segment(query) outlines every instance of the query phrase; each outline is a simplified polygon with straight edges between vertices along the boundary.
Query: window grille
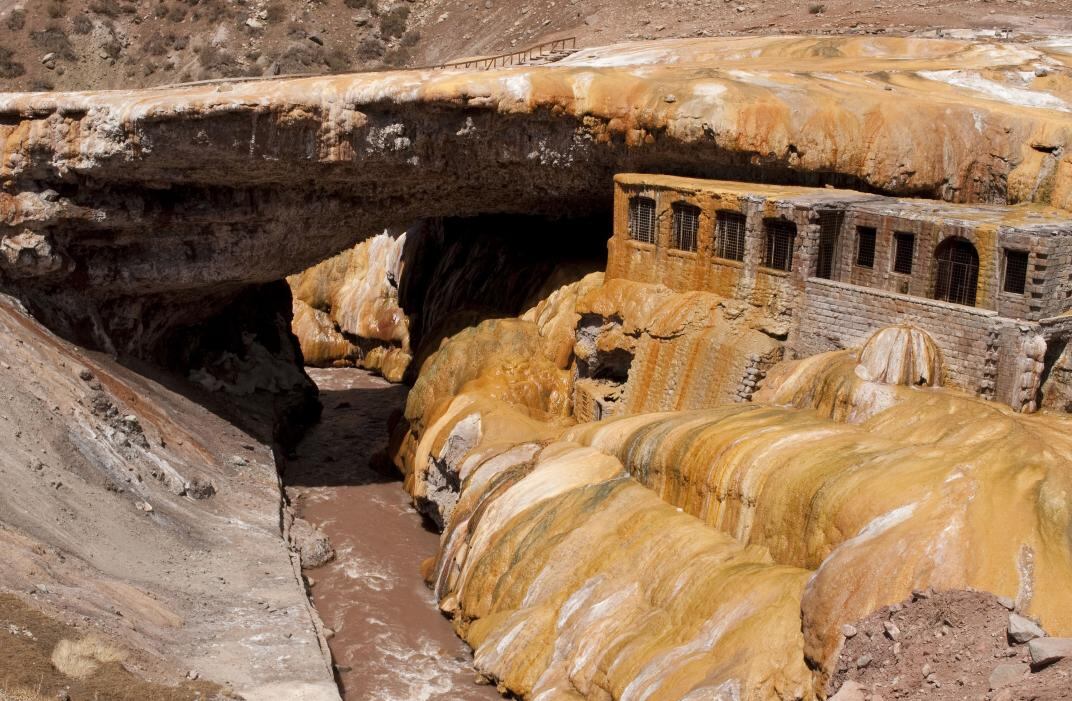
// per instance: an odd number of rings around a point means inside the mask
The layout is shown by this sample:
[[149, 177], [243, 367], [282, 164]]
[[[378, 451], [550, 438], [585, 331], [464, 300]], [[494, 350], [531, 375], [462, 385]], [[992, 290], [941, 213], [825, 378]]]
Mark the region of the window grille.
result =
[[978, 270], [979, 262], [978, 255], [973, 245], [965, 239], [951, 238], [942, 243], [936, 251], [937, 271], [934, 299], [970, 306], [975, 306], [978, 281]]
[[725, 259], [739, 261], [744, 261], [746, 230], [746, 217], [738, 212], [718, 211], [716, 217], [717, 257]]
[[677, 202], [673, 207], [673, 228], [672, 247], [679, 250], [692, 251], [697, 251], [699, 219], [700, 211], [697, 207]]
[[769, 219], [764, 222], [766, 238], [766, 247], [764, 265], [769, 268], [787, 271], [792, 271], [793, 248], [796, 234], [796, 227], [793, 223], [783, 219]]
[[834, 260], [837, 252], [837, 244], [844, 217], [844, 212], [837, 210], [823, 210], [819, 212], [820, 231], [819, 244], [816, 268], [816, 276], [825, 279], [833, 279]]
[[862, 267], [873, 268], [875, 256], [876, 236], [876, 229], [872, 227], [857, 227], [857, 250], [856, 265]]
[[632, 239], [640, 242], [652, 244], [656, 244], [656, 208], [654, 199], [646, 197], [632, 197], [629, 202], [629, 234]]
[[913, 269], [914, 247], [914, 242], [915, 238], [913, 234], [899, 232], [894, 235], [895, 245], [895, 255], [893, 267], [893, 272], [904, 274], [911, 274]]
[[1005, 256], [1004, 281], [1003, 288], [1005, 292], [1017, 294], [1024, 294], [1026, 289], [1026, 279], [1029, 255], [1027, 251], [1020, 251], [1005, 249]]

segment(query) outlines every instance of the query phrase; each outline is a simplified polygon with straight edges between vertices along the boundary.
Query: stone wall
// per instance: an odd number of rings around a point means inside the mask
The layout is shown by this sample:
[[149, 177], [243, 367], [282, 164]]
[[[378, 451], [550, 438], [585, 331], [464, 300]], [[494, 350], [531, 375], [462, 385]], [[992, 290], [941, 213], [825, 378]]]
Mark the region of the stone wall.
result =
[[806, 282], [804, 300], [788, 343], [791, 354], [800, 357], [861, 345], [871, 333], [890, 324], [911, 323], [930, 334], [943, 353], [945, 383], [987, 398], [1006, 402], [1017, 408], [1027, 408], [1026, 403], [1033, 400], [1037, 387], [1022, 388], [1023, 361], [1026, 347], [1039, 337], [1039, 324], [1006, 319], [991, 311], [819, 279], [811, 278]]

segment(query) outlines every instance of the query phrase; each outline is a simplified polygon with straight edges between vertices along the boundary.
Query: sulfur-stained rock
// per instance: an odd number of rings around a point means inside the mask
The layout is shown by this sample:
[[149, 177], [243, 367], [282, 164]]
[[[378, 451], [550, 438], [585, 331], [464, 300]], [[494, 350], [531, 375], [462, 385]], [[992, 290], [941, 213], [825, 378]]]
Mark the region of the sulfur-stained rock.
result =
[[[48, 237], [78, 271], [81, 304], [115, 311], [118, 301], [153, 295], [183, 299], [194, 312], [209, 316], [223, 292], [295, 274], [398, 222], [499, 213], [575, 216], [604, 211], [612, 175], [638, 162], [649, 171], [664, 163], [702, 177], [734, 170], [746, 178], [789, 183], [858, 183], [860, 188], [970, 202], [1037, 202], [1072, 210], [1072, 94], [1068, 54], [1044, 40], [1013, 42], [863, 36], [777, 37], [668, 40], [588, 48], [554, 64], [492, 71], [400, 71], [185, 86], [151, 90], [0, 95], [0, 236], [17, 235], [26, 228]], [[56, 288], [46, 277], [20, 288], [47, 302], [42, 287]], [[105, 317], [111, 334], [150, 333]], [[756, 321], [773, 334], [780, 331], [774, 318]]]
[[553, 443], [527, 462], [522, 455], [499, 463], [487, 460], [469, 475], [444, 541], [438, 565], [437, 595], [448, 604], [459, 633], [474, 646], [477, 669], [528, 699], [578, 693], [586, 698], [627, 698], [635, 694], [650, 699], [708, 698], [732, 690], [742, 698], [817, 698], [801, 654], [796, 600], [808, 572], [772, 564], [763, 549], [743, 546], [683, 515], [625, 476], [617, 459], [570, 443]]
[[910, 326], [893, 326], [881, 330], [872, 335], [859, 353], [859, 364], [857, 372], [863, 379], [884, 384], [915, 386], [933, 386], [941, 383], [941, 352], [927, 333]]
[[379, 372], [391, 381], [400, 382], [410, 361], [408, 318], [399, 305], [398, 286], [402, 271], [401, 258], [407, 234], [394, 235], [385, 232], [360, 243], [338, 255], [288, 279], [294, 298], [294, 330], [299, 340], [306, 364], [316, 366], [355, 364]]

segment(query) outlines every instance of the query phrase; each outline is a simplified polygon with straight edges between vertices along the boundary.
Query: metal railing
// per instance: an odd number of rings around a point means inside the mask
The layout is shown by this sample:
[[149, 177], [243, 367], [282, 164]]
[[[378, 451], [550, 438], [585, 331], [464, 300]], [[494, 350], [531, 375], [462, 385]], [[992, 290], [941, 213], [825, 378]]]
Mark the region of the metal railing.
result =
[[568, 37], [550, 41], [524, 49], [506, 54], [468, 59], [440, 64], [419, 66], [404, 68], [400, 67], [382, 66], [338, 73], [298, 73], [277, 75], [245, 76], [224, 77], [151, 86], [145, 88], [152, 90], [265, 81], [304, 78], [326, 77], [334, 75], [341, 75], [411, 70], [436, 70], [454, 68], [470, 68], [486, 70], [501, 67], [526, 65], [536, 59], [546, 58], [558, 53], [576, 51], [576, 37]]
[[440, 64], [429, 67], [435, 69], [443, 69], [454, 68], [487, 70], [504, 67], [525, 65], [537, 60], [549, 57], [561, 52], [571, 52], [577, 50], [576, 37], [568, 37], [553, 40], [520, 50], [508, 53], [484, 57], [478, 57]]

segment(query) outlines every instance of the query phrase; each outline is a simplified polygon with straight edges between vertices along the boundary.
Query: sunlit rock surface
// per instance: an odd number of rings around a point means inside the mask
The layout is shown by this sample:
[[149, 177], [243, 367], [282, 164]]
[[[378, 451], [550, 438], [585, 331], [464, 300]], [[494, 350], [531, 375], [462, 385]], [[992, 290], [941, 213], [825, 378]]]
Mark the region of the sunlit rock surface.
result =
[[291, 522], [283, 502], [272, 447], [232, 425], [173, 387], [204, 402], [204, 397], [169, 378], [149, 379], [100, 354], [89, 353], [52, 335], [7, 296], [0, 296], [0, 484], [0, 590], [16, 594], [23, 602], [125, 651], [126, 666], [138, 675], [173, 686], [191, 671], [246, 698], [267, 701], [335, 701], [339, 699], [318, 617], [307, 600], [296, 552], [286, 544]]
[[442, 608], [453, 616], [457, 631], [474, 647], [477, 669], [526, 699], [705, 699], [718, 698], [813, 699], [813, 680], [804, 663], [799, 622], [799, 598], [810, 574], [805, 569], [774, 564], [765, 549], [745, 546], [683, 514], [628, 477], [614, 457], [571, 443], [556, 442], [535, 452], [510, 450], [486, 458], [469, 473], [440, 555], [436, 585]]
[[[851, 36], [843, 37], [763, 37], [669, 40], [582, 50], [560, 63], [491, 71], [406, 71], [200, 85], [137, 91], [0, 95], [0, 249], [27, 252], [5, 257], [4, 282], [79, 333], [77, 320], [98, 312], [102, 322], [91, 332], [121, 348], [151, 345], [170, 324], [189, 322], [217, 307], [243, 284], [266, 282], [298, 272], [392, 225], [432, 217], [506, 213], [569, 216], [605, 211], [611, 178], [616, 171], [659, 172], [771, 182], [830, 184], [971, 202], [1041, 202], [1072, 209], [1072, 57], [1066, 41], [1042, 39], [1025, 43]], [[161, 324], [142, 328], [131, 298], [153, 299]]]
[[[611, 353], [637, 347], [651, 329], [667, 329], [670, 340], [713, 333], [749, 344], [747, 331], [775, 343], [762, 316], [733, 308], [713, 295], [681, 295], [653, 286], [593, 276], [558, 290], [520, 320], [491, 320], [450, 339], [424, 365], [407, 407], [407, 429], [395, 450], [414, 495], [429, 502], [445, 530], [436, 575], [437, 596], [461, 635], [474, 646], [479, 670], [526, 699], [814, 698], [825, 687], [843, 639], [839, 627], [922, 588], [987, 590], [1011, 598], [1053, 632], [1072, 631], [1072, 547], [1068, 494], [1072, 492], [1072, 419], [1048, 414], [1029, 416], [940, 386], [942, 361], [930, 338], [909, 326], [883, 329], [862, 347], [774, 365], [751, 403], [731, 403], [715, 393], [695, 400], [700, 409], [678, 411], [685, 388], [664, 384], [668, 411], [644, 414], [645, 406], [620, 402], [612, 419], [570, 426], [578, 418], [556, 402], [584, 385], [584, 366], [624, 369], [622, 397], [648, 380], [635, 359], [615, 367]], [[680, 348], [679, 374], [691, 361], [718, 367], [702, 343]]]
[[401, 379], [410, 361], [408, 319], [398, 302], [398, 286], [402, 273], [402, 253], [407, 234], [394, 235], [385, 232], [360, 243], [344, 252], [288, 279], [294, 299], [294, 331], [300, 342], [306, 364], [316, 366], [356, 364], [379, 372], [393, 382]]
[[933, 386], [941, 384], [941, 354], [930, 335], [914, 327], [901, 325], [883, 329], [873, 335], [860, 351], [857, 374], [863, 379], [884, 384], [915, 386]]

